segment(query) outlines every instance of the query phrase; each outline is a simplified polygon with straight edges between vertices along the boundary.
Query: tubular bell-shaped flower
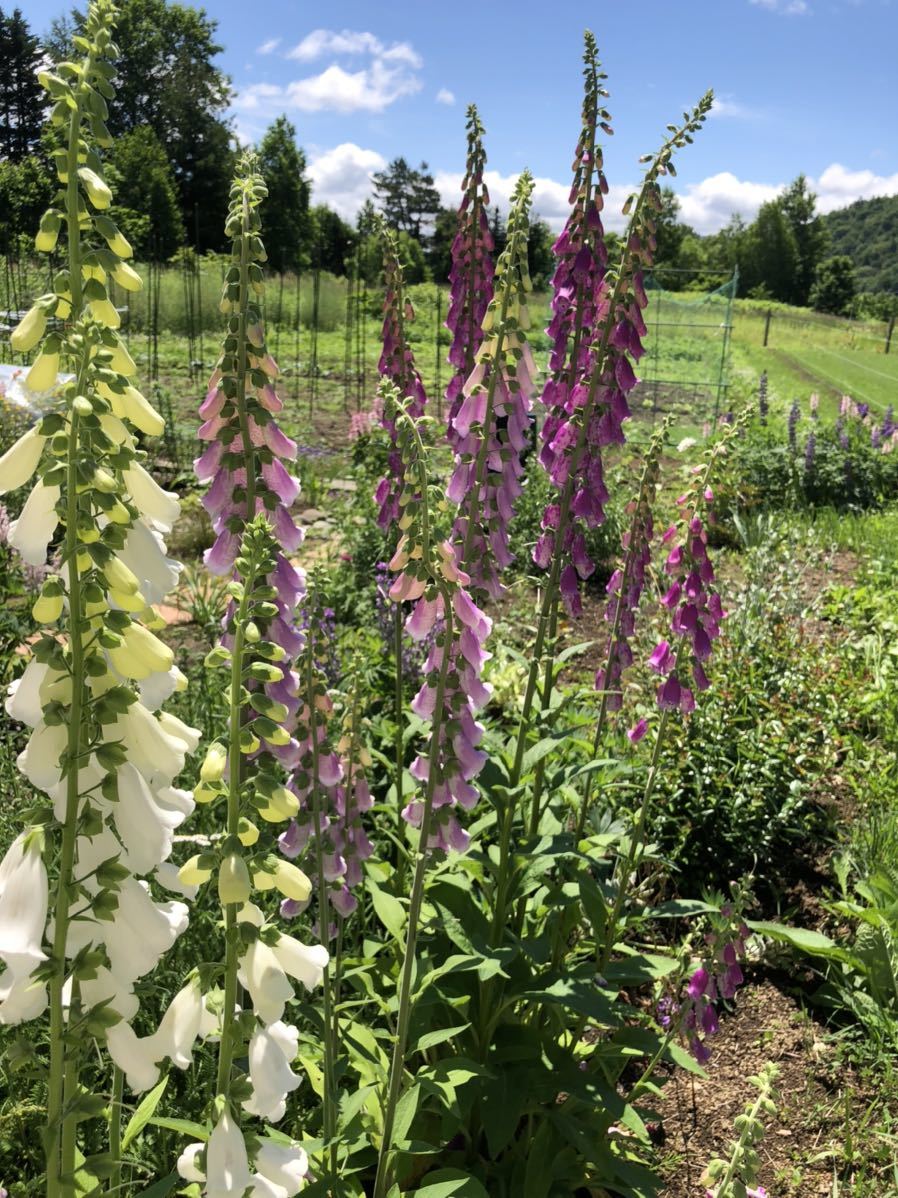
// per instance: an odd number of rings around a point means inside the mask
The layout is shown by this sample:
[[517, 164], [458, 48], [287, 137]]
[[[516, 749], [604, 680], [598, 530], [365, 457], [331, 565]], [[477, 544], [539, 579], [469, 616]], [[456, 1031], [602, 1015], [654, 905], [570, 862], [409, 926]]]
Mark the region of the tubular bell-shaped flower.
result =
[[[199, 735], [177, 719], [142, 704], [142, 689], [166, 697], [180, 682], [169, 651], [154, 633], [162, 623], [152, 608], [176, 579], [178, 567], [167, 559], [157, 528], [169, 528], [178, 511], [177, 499], [154, 484], [142, 465], [137, 435], [163, 423], [130, 381], [136, 368], [120, 339], [106, 281], [121, 268], [120, 255], [131, 252], [112, 220], [97, 213], [110, 202], [96, 145], [112, 145], [103, 120], [114, 74], [112, 31], [115, 9], [110, 0], [94, 0], [76, 44], [79, 59], [39, 73], [53, 104], [51, 122], [59, 134], [55, 156], [61, 207], [45, 214], [38, 249], [51, 249], [43, 230], [65, 231], [65, 265], [14, 335], [20, 346], [40, 349], [25, 386], [55, 385], [60, 367], [73, 376], [61, 389], [62, 409], [48, 413], [0, 462], [4, 489], [38, 478], [10, 537], [31, 563], [42, 564], [58, 527], [62, 527], [61, 567], [45, 584], [33, 611], [48, 624], [34, 643], [24, 675], [10, 687], [7, 712], [33, 730], [17, 765], [34, 785], [47, 793], [40, 833], [54, 880], [51, 927], [44, 935], [47, 875], [33, 832], [14, 842], [0, 870], [0, 954], [8, 966], [0, 978], [0, 1022], [35, 1018], [49, 1000], [50, 1016], [46, 1161], [50, 1193], [76, 1172], [76, 1124], [86, 1117], [70, 1096], [79, 1092], [78, 1074], [90, 1042], [127, 1037], [138, 1006], [133, 984], [151, 971], [188, 924], [185, 903], [155, 901], [149, 880], [171, 852], [173, 832], [194, 806], [190, 794], [172, 787]], [[30, 892], [11, 941], [5, 916], [14, 906], [26, 871]], [[38, 982], [29, 976], [42, 957]], [[51, 315], [58, 328], [46, 332]]]
[[[289, 510], [300, 488], [283, 463], [296, 451], [271, 418], [282, 406], [274, 388], [278, 370], [266, 350], [260, 312], [262, 244], [258, 208], [266, 192], [252, 155], [242, 158], [232, 189], [227, 229], [234, 241], [232, 264], [225, 281], [222, 307], [230, 316], [224, 348], [201, 411], [208, 448], [196, 464], [199, 478], [212, 481], [204, 501], [219, 534], [206, 562], [215, 573], [232, 573], [221, 644], [206, 659], [210, 667], [228, 668], [229, 731], [227, 748], [215, 742], [208, 749], [196, 791], [198, 802], [226, 802], [226, 829], [221, 841], [181, 866], [181, 883], [199, 886], [216, 875], [225, 931], [215, 1125], [205, 1151], [205, 1169], [190, 1149], [181, 1158], [182, 1177], [205, 1181], [204, 1194], [283, 1193], [267, 1185], [255, 1137], [245, 1142], [240, 1123], [237, 1093], [247, 1114], [278, 1120], [297, 1080], [289, 1067], [297, 1047], [295, 1030], [281, 1023], [286, 1003], [294, 995], [290, 976], [310, 988], [319, 984], [328, 959], [328, 950], [280, 935], [251, 900], [254, 892], [276, 892], [293, 902], [306, 903], [313, 887], [304, 873], [272, 852], [272, 842], [262, 831], [266, 824], [286, 823], [300, 806], [288, 783], [302, 756], [299, 723], [301, 678], [294, 665], [306, 642], [297, 622], [297, 608], [306, 580], [287, 558], [301, 540]], [[241, 1013], [237, 1005], [238, 979], [248, 994], [253, 1011]], [[248, 1057], [248, 1076], [235, 1066]]]
[[[409, 414], [416, 418], [423, 416], [426, 406], [426, 393], [407, 338], [406, 323], [414, 320], [414, 309], [405, 292], [403, 272], [399, 257], [398, 241], [392, 230], [382, 225], [385, 285], [382, 351], [378, 367], [380, 376], [397, 387], [401, 396], [409, 404]], [[375, 501], [378, 506], [378, 525], [385, 530], [399, 518], [399, 497], [403, 488], [403, 460], [398, 446], [395, 422], [390, 412], [382, 408], [382, 424], [389, 434], [391, 443], [387, 474], [379, 483], [375, 493]]]
[[482, 324], [492, 297], [494, 269], [492, 254], [494, 244], [487, 217], [490, 198], [483, 176], [486, 159], [483, 144], [484, 129], [475, 105], [467, 109], [467, 130], [468, 142], [466, 170], [462, 185], [463, 194], [458, 213], [458, 227], [451, 249], [449, 305], [446, 326], [453, 335], [447, 360], [454, 368], [445, 395], [447, 410], [447, 439], [453, 451], [458, 452], [461, 437], [455, 427], [455, 420], [463, 400], [463, 388], [474, 367], [476, 355], [483, 339]]
[[454, 813], [457, 806], [469, 811], [476, 803], [479, 794], [472, 783], [487, 757], [478, 747], [483, 730], [474, 717], [491, 693], [480, 675], [489, 656], [483, 648], [493, 622], [476, 606], [468, 591], [471, 579], [458, 565], [456, 550], [448, 540], [441, 542], [434, 537], [431, 514], [436, 506], [429, 494], [426, 454], [417, 424], [394, 394], [385, 396], [385, 405], [394, 411], [400, 449], [404, 459], [404, 489], [400, 496], [402, 537], [389, 567], [398, 575], [389, 592], [394, 601], [415, 600], [415, 607], [406, 622], [406, 631], [418, 641], [437, 629], [424, 669], [424, 681], [411, 706], [415, 714], [432, 724], [428, 749], [422, 749], [410, 770], [422, 787], [425, 797], [414, 796], [402, 812], [406, 820], [421, 831], [421, 849], [465, 850], [469, 839]]
[[528, 267], [528, 215], [534, 180], [525, 170], [516, 183], [508, 225], [508, 241], [495, 270], [496, 291], [484, 315], [481, 342], [474, 357], [474, 366], [463, 385], [452, 427], [455, 446], [455, 463], [446, 496], [460, 507], [452, 534], [459, 562], [471, 577], [472, 586], [496, 599], [501, 593], [500, 572], [513, 560], [508, 545], [508, 529], [515, 503], [522, 491], [523, 453], [527, 444], [535, 367], [525, 333], [529, 326], [527, 295], [531, 288]]

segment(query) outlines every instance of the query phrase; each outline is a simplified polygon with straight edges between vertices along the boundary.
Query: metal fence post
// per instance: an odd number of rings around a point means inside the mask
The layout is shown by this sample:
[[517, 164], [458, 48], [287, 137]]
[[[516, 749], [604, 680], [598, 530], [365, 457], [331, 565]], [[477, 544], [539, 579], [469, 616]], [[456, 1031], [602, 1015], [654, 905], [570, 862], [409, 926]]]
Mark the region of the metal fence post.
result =
[[770, 326], [772, 317], [772, 310], [768, 309], [766, 315], [765, 325], [763, 339], [763, 346], [767, 347], [768, 343]]
[[889, 323], [885, 343], [884, 352], [887, 356], [890, 351], [890, 346], [896, 318], [892, 316]]

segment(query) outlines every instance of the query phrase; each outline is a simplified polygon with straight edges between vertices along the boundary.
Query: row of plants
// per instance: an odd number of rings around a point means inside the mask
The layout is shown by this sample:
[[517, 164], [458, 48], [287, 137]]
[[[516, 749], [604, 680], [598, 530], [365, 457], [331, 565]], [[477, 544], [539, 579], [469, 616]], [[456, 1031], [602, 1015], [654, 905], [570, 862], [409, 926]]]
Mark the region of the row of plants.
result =
[[[724, 608], [709, 547], [719, 476], [742, 443], [742, 416], [691, 466], [676, 498], [661, 490], [666, 427], [634, 452], [616, 482], [607, 462], [625, 446], [662, 179], [706, 119], [710, 94], [647, 157], [619, 263], [609, 264], [601, 215], [607, 188], [598, 136], [611, 122], [594, 38], [586, 34], [583, 111], [567, 222], [556, 243], [549, 359], [536, 444], [531, 427], [536, 373], [529, 337], [527, 237], [532, 178], [519, 178], [504, 252], [493, 262], [486, 212], [484, 130], [472, 108], [452, 276], [447, 428], [433, 420], [407, 331], [413, 317], [394, 238], [383, 229], [385, 289], [381, 386], [357, 454], [359, 488], [337, 568], [303, 570], [295, 457], [262, 318], [264, 188], [251, 155], [243, 159], [230, 194], [222, 351], [201, 406], [196, 473], [214, 539], [188, 588], [198, 636], [166, 632], [158, 610], [182, 579], [166, 547], [181, 504], [153, 478], [151, 453], [165, 422], [137, 388], [108, 283], [139, 288], [126, 240], [104, 213], [111, 201], [99, 155], [114, 75], [113, 3], [95, 0], [71, 61], [41, 73], [51, 100], [59, 194], [41, 224], [37, 250], [50, 253], [62, 238], [67, 264], [13, 334], [35, 390], [67, 372], [60, 408], [44, 415], [0, 459], [3, 489], [31, 487], [8, 541], [35, 570], [59, 554], [35, 596], [24, 666], [6, 706], [20, 733], [21, 824], [0, 865], [0, 1010], [11, 1099], [0, 1122], [4, 1180], [12, 1196], [185, 1195], [422, 1195], [426, 1198], [656, 1193], [660, 1166], [648, 1123], [671, 1068], [702, 1074], [720, 1017], [741, 984], [749, 892], [734, 881], [752, 841], [767, 855], [800, 835], [807, 788], [827, 763], [826, 672], [794, 664], [801, 647], [786, 628], [767, 645], [760, 630], [770, 609], [769, 563], [755, 561], [723, 649]], [[708, 1165], [712, 1198], [740, 1198], [757, 1186], [759, 1117], [772, 1111], [767, 1073], [730, 1155]], [[607, 564], [597, 665], [587, 688], [569, 678], [578, 650], [561, 639], [583, 612], [587, 581]], [[515, 553], [538, 580], [532, 638], [497, 647], [497, 626]], [[710, 876], [695, 847], [709, 836], [726, 848]], [[713, 737], [724, 721], [739, 752], [729, 761]], [[765, 729], [779, 719], [791, 730], [769, 749]], [[705, 809], [708, 769], [721, 810]], [[750, 721], [757, 695], [774, 716]]]

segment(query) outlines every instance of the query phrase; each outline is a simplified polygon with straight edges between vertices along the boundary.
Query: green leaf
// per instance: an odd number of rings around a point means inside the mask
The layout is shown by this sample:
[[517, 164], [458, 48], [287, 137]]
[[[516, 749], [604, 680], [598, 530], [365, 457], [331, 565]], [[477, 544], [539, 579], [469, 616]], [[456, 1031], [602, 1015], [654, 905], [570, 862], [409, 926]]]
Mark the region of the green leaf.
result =
[[615, 1026], [621, 1019], [615, 1010], [609, 997], [598, 988], [592, 972], [589, 978], [581, 978], [566, 976], [558, 979], [542, 989], [532, 988], [521, 993], [521, 997], [534, 999], [543, 1002], [559, 1005], [584, 1015], [608, 1026]]
[[484, 1081], [481, 1091], [480, 1115], [491, 1158], [497, 1161], [514, 1136], [529, 1094], [516, 1078], [515, 1073], [507, 1068], [501, 1068], [495, 1078]]
[[557, 737], [548, 737], [539, 741], [525, 752], [522, 764], [522, 775], [529, 773], [537, 764], [560, 746], [561, 742]]
[[423, 1180], [422, 1186], [413, 1193], [418, 1198], [489, 1198], [488, 1194], [481, 1182], [469, 1174], [457, 1169], [445, 1168], [427, 1175]]
[[178, 1132], [197, 1140], [204, 1142], [208, 1140], [210, 1133], [208, 1129], [203, 1125], [189, 1120], [165, 1117], [153, 1117], [147, 1121], [151, 1125]]
[[552, 1162], [554, 1155], [551, 1149], [551, 1143], [554, 1138], [550, 1125], [543, 1121], [531, 1142], [528, 1153], [523, 1198], [548, 1198], [553, 1179]]
[[688, 1051], [675, 1041], [671, 1040], [668, 1045], [665, 1054], [675, 1063], [688, 1072], [696, 1076], [704, 1078], [708, 1076], [705, 1070]]
[[414, 1085], [401, 1096], [397, 1104], [393, 1132], [394, 1143], [406, 1140], [421, 1099], [421, 1085]]
[[167, 1075], [143, 1098], [131, 1117], [124, 1131], [121, 1144], [122, 1150], [126, 1150], [132, 1142], [140, 1133], [154, 1114], [165, 1091], [168, 1081]]
[[139, 1192], [134, 1198], [166, 1198], [179, 1181], [179, 1176], [176, 1171], [166, 1177], [156, 1182], [148, 1188]]
[[369, 882], [369, 888], [375, 912], [383, 925], [396, 941], [404, 944], [404, 931], [406, 919], [406, 912], [400, 901], [392, 895]]
[[747, 921], [747, 925], [752, 932], [786, 944], [808, 954], [842, 960], [850, 960], [850, 955], [822, 933], [808, 929], [798, 928], [767, 921]]
[[658, 980], [667, 976], [678, 968], [678, 962], [675, 958], [662, 956], [657, 954], [637, 954], [609, 963], [605, 971], [605, 979], [616, 986], [633, 985]]
[[413, 1047], [419, 1052], [424, 1052], [431, 1048], [436, 1046], [467, 1030], [471, 1026], [470, 1022], [454, 1027], [434, 1030], [423, 1035]]

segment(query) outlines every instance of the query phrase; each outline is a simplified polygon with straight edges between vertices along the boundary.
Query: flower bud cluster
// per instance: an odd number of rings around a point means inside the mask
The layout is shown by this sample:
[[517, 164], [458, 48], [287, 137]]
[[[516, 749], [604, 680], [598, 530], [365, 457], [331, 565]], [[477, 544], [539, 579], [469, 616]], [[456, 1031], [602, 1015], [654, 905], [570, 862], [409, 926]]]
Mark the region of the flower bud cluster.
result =
[[455, 420], [463, 400], [463, 387], [474, 366], [475, 358], [483, 337], [482, 324], [493, 295], [494, 265], [492, 255], [494, 244], [487, 217], [490, 198], [483, 176], [486, 158], [483, 146], [484, 129], [475, 106], [471, 104], [467, 111], [468, 146], [465, 177], [462, 182], [462, 199], [459, 207], [457, 231], [451, 248], [450, 289], [446, 326], [453, 334], [448, 359], [454, 370], [446, 389], [447, 421], [447, 441], [456, 453], [461, 436], [455, 428]]
[[[408, 407], [409, 415], [416, 419], [424, 415], [427, 396], [406, 335], [406, 323], [414, 320], [414, 309], [404, 290], [404, 281], [397, 240], [393, 231], [383, 226], [382, 231], [384, 247], [383, 263], [385, 280], [384, 315], [382, 334], [382, 350], [378, 367], [380, 376], [394, 385]], [[399, 519], [399, 499], [403, 486], [403, 459], [397, 443], [397, 430], [390, 412], [382, 407], [382, 424], [390, 436], [391, 447], [388, 459], [388, 473], [379, 482], [374, 496], [378, 509], [378, 524], [384, 531]]]
[[[260, 205], [268, 192], [252, 154], [242, 157], [231, 190], [226, 232], [232, 239], [231, 263], [225, 277], [220, 308], [229, 318], [223, 349], [199, 412], [203, 422], [197, 435], [209, 446], [194, 464], [198, 480], [211, 484], [203, 499], [217, 536], [204, 561], [214, 574], [229, 574], [238, 553], [243, 526], [261, 512], [265, 514], [285, 555], [298, 549], [303, 535], [289, 512], [299, 493], [299, 483], [283, 463], [296, 459], [297, 445], [280, 430], [275, 417], [284, 407], [275, 389], [279, 368], [266, 347], [261, 311], [263, 288], [262, 264], [267, 256], [261, 237]], [[246, 442], [252, 446], [252, 453], [245, 452]]]
[[609, 597], [603, 617], [611, 626], [605, 665], [598, 670], [595, 677], [595, 689], [604, 692], [604, 709], [617, 712], [622, 706], [621, 680], [623, 672], [634, 661], [629, 643], [635, 632], [635, 621], [652, 556], [653, 526], [652, 510], [660, 475], [660, 457], [667, 426], [653, 440], [648, 451], [638, 494], [626, 509], [631, 521], [622, 538], [624, 561], [622, 566], [614, 571], [606, 586]]
[[416, 715], [431, 724], [429, 745], [417, 755], [410, 772], [423, 788], [425, 795], [413, 797], [402, 813], [408, 823], [421, 830], [423, 848], [464, 851], [470, 839], [457, 818], [456, 809], [472, 810], [479, 796], [473, 781], [485, 763], [487, 755], [478, 747], [484, 732], [475, 715], [490, 697], [490, 688], [482, 680], [482, 670], [490, 655], [483, 648], [493, 624], [470, 597], [471, 577], [460, 568], [453, 544], [435, 535], [431, 516], [440, 499], [430, 494], [427, 459], [416, 422], [406, 413], [394, 393], [387, 401], [395, 412], [399, 448], [403, 456], [405, 487], [399, 498], [401, 539], [389, 567], [397, 575], [389, 593], [394, 602], [413, 601], [415, 605], [404, 626], [411, 637], [419, 641], [433, 634], [433, 644], [424, 665], [424, 680], [411, 706]]
[[[331, 743], [329, 725], [333, 719], [333, 705], [319, 661], [326, 650], [323, 605], [317, 586], [310, 586], [303, 608], [308, 627], [306, 644], [296, 667], [302, 680], [301, 699], [297, 714], [298, 760], [290, 788], [298, 801], [298, 810], [278, 841], [281, 852], [291, 860], [305, 853], [312, 866], [310, 873], [316, 873], [319, 858], [328, 892], [328, 901], [342, 917], [351, 914], [358, 902], [350, 890], [362, 881], [361, 864], [374, 850], [363, 829], [361, 817], [373, 805], [363, 766], [370, 763], [366, 748], [344, 734], [336, 746]], [[302, 908], [288, 900], [281, 906], [283, 916], [294, 916]], [[319, 923], [322, 936], [327, 932]]]
[[516, 183], [508, 225], [508, 242], [498, 262], [495, 277], [496, 289], [483, 317], [481, 342], [474, 358], [474, 366], [464, 383], [452, 426], [456, 463], [446, 491], [448, 500], [460, 506], [452, 534], [458, 558], [475, 588], [496, 598], [503, 592], [499, 574], [514, 559], [509, 549], [509, 527], [516, 501], [522, 492], [523, 455], [527, 446], [535, 367], [526, 334], [530, 324], [526, 298], [532, 287], [528, 269], [527, 246], [533, 179], [525, 170]]

